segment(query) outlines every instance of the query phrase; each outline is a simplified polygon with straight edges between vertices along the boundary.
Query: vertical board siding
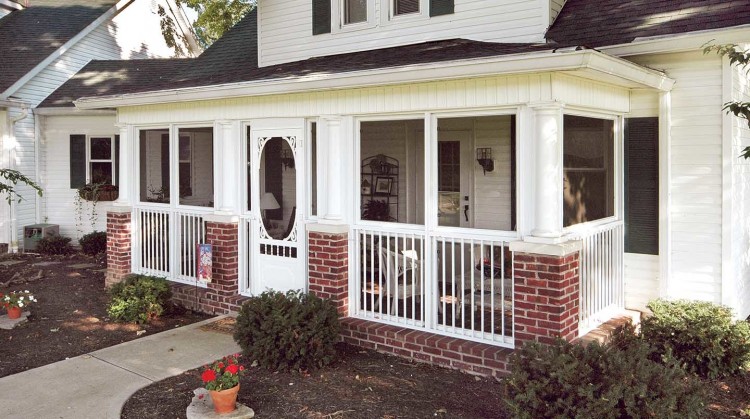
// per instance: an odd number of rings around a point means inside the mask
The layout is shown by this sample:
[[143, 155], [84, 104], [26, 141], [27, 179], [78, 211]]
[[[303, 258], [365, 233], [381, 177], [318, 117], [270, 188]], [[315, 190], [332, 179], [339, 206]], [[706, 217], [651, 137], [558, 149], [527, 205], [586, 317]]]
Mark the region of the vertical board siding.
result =
[[668, 215], [671, 219], [671, 235], [670, 252], [671, 272], [669, 296], [673, 298], [688, 298], [721, 303], [722, 260], [722, 126], [720, 117], [722, 104], [722, 69], [721, 60], [714, 56], [705, 56], [699, 52], [657, 55], [631, 58], [638, 64], [665, 71], [667, 75], [677, 81], [671, 95], [670, 149], [671, 161], [669, 184], [671, 195], [671, 207]]
[[[728, 290], [729, 296], [735, 300], [738, 318], [746, 318], [750, 313], [750, 249], [750, 195], [750, 161], [738, 157], [744, 148], [750, 145], [750, 130], [747, 119], [731, 117], [731, 130], [732, 194], [732, 205], [731, 220], [732, 230], [731, 249], [733, 266], [732, 285], [733, 289]], [[731, 67], [731, 101], [750, 102], [750, 81], [747, 76], [746, 69]]]
[[[455, 81], [444, 81], [392, 86], [361, 88], [321, 92], [236, 98], [157, 105], [148, 105], [119, 108], [120, 122], [137, 124], [202, 121], [220, 119], [237, 119], [283, 117], [309, 117], [328, 114], [353, 115], [364, 115], [382, 113], [437, 111], [467, 108], [502, 106], [515, 106], [530, 102], [549, 100], [553, 99], [551, 83], [552, 79], [548, 73], [520, 76], [501, 76]], [[627, 89], [614, 87], [569, 76], [554, 76], [555, 98], [562, 97], [570, 104], [593, 106], [604, 111], [625, 112], [629, 111], [629, 94]]]
[[283, 1], [261, 0], [259, 4], [259, 64], [263, 66], [306, 59], [312, 57], [410, 44], [441, 39], [460, 38], [494, 42], [542, 42], [544, 31], [550, 22], [543, 21], [549, 13], [542, 8], [551, 7], [549, 3], [536, 1], [492, 0], [455, 0], [455, 13], [430, 18], [428, 10], [421, 16], [404, 16], [389, 19], [388, 0], [376, 0], [370, 27], [354, 30], [341, 30], [338, 24], [334, 24], [331, 33], [313, 35], [312, 0], [287, 0]]

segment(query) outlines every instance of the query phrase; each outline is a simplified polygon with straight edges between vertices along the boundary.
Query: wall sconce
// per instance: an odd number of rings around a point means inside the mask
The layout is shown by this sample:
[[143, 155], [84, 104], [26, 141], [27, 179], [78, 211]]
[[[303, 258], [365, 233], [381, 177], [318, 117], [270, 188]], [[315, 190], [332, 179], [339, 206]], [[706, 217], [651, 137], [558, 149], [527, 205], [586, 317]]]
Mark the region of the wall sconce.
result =
[[285, 168], [290, 168], [294, 169], [295, 167], [295, 161], [292, 152], [289, 148], [283, 147], [282, 148], [280, 157], [281, 161]]
[[484, 175], [487, 171], [492, 172], [494, 169], [494, 162], [492, 159], [492, 152], [491, 148], [477, 148], [476, 153], [477, 162], [482, 166]]

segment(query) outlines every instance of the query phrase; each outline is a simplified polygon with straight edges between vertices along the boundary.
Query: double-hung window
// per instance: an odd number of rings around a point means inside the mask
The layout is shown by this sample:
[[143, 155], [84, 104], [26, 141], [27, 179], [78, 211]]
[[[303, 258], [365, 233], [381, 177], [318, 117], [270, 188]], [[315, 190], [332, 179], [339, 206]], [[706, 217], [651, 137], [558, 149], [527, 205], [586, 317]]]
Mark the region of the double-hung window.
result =
[[114, 141], [112, 137], [94, 136], [96, 137], [89, 137], [88, 158], [88, 175], [89, 183], [98, 184], [114, 184]]
[[368, 6], [369, 0], [342, 0], [342, 21], [344, 25], [347, 25], [359, 23], [364, 23], [368, 21]]
[[392, 6], [393, 16], [400, 16], [405, 15], [416, 14], [420, 13], [420, 4], [421, 0], [392, 0]]

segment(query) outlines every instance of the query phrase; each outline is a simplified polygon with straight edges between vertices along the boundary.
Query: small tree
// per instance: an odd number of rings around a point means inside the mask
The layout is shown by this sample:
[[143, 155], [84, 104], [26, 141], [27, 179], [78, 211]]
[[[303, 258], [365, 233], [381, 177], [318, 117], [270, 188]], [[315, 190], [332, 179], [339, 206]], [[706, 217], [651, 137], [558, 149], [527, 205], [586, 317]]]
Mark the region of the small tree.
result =
[[[709, 53], [714, 51], [719, 55], [723, 57], [728, 57], [730, 64], [735, 65], [740, 68], [745, 68], [750, 62], [750, 50], [741, 50], [737, 44], [726, 44], [724, 45], [713, 45], [704, 47], [704, 53]], [[723, 109], [728, 113], [732, 113], [737, 117], [745, 119], [750, 127], [750, 102], [735, 101], [731, 101], [724, 104]], [[746, 159], [750, 159], [750, 145], [742, 149], [742, 152], [740, 156]], [[746, 74], [750, 73], [750, 68], [748, 68]]]
[[[218, 39], [228, 30], [243, 18], [245, 14], [254, 8], [257, 0], [175, 0], [178, 7], [186, 6], [197, 13], [197, 19], [192, 24], [192, 30], [200, 46], [205, 49]], [[172, 14], [159, 5], [158, 10], [162, 34], [168, 46], [174, 49], [177, 56], [184, 56], [185, 52], [180, 45], [185, 43], [185, 39], [179, 34]]]
[[10, 169], [0, 169], [0, 194], [5, 193], [6, 195], [6, 199], [9, 205], [15, 200], [20, 203], [24, 198], [18, 193], [16, 189], [19, 182], [25, 184], [34, 189], [39, 196], [43, 195], [42, 189], [32, 180], [18, 171]]

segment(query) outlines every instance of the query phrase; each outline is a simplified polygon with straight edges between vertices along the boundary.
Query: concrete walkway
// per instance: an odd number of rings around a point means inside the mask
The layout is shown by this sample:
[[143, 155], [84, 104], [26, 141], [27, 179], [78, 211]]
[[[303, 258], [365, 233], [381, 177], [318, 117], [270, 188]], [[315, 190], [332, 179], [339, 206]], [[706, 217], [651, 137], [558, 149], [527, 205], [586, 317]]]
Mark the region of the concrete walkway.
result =
[[217, 317], [205, 321], [163, 332], [6, 377], [0, 379], [0, 418], [53, 418], [90, 419], [119, 418], [122, 406], [135, 391], [154, 382], [203, 365], [229, 354], [241, 352], [231, 336], [214, 331], [199, 329], [201, 325], [215, 321], [223, 317]]

